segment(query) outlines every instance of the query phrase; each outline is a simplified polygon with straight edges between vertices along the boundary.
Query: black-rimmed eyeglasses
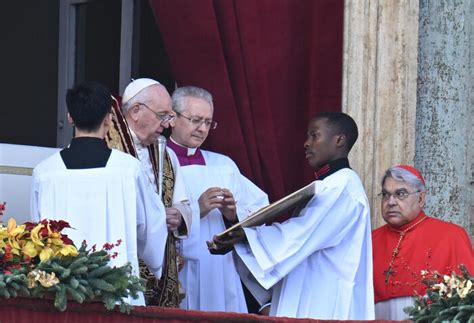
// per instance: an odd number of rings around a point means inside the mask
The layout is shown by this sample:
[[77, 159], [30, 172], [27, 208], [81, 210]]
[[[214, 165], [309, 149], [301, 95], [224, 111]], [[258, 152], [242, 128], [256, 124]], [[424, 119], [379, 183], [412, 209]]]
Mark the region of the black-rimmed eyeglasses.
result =
[[149, 106], [143, 103], [136, 103], [137, 105], [142, 106], [143, 106], [152, 112], [160, 121], [165, 123], [168, 122], [172, 121], [175, 117], [175, 115], [167, 114], [160, 114], [151, 109]]
[[183, 113], [176, 112], [177, 115], [182, 117], [188, 120], [191, 124], [197, 128], [204, 124], [206, 128], [212, 129], [216, 129], [217, 125], [217, 122], [209, 119], [205, 119], [197, 117], [188, 117], [182, 114]]

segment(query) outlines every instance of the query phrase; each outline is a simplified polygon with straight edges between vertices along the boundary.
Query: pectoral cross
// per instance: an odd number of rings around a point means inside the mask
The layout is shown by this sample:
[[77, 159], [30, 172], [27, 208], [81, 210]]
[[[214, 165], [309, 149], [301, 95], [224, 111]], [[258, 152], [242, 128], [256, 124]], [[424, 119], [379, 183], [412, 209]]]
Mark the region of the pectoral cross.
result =
[[388, 269], [382, 273], [386, 276], [385, 280], [385, 283], [388, 283], [390, 279], [390, 276], [394, 275], [395, 273], [393, 269], [394, 264], [396, 258], [400, 251], [401, 242], [408, 231], [412, 229], [427, 218], [426, 215], [419, 220], [415, 223], [403, 231], [393, 230], [400, 233], [399, 238], [397, 243], [395, 247], [392, 252], [392, 256], [389, 265]]
[[388, 283], [391, 275], [393, 274], [393, 271], [392, 266], [388, 266], [390, 267], [385, 271], [384, 272], [383, 274], [386, 276], [385, 281], [385, 283]]
[[401, 231], [399, 240], [396, 246], [393, 250], [392, 253], [392, 257], [387, 270], [382, 273], [386, 276], [385, 281], [385, 283], [388, 283], [390, 278], [390, 276], [394, 274], [393, 266], [396, 258], [400, 250], [400, 245], [403, 238], [405, 234], [405, 232], [402, 232]]

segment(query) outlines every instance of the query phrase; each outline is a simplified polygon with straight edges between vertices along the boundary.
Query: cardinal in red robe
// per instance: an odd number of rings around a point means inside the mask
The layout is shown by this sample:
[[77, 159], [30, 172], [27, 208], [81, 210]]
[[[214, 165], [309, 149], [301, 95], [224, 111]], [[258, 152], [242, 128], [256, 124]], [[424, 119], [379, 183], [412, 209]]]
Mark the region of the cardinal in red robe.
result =
[[470, 273], [474, 275], [474, 256], [471, 241], [465, 230], [460, 226], [431, 217], [427, 216], [423, 211], [426, 196], [424, 179], [418, 170], [408, 165], [399, 165], [387, 170], [382, 181], [381, 203], [383, 218], [387, 224], [377, 229], [372, 232], [373, 248], [373, 266], [376, 319], [386, 319], [397, 320], [406, 319], [408, 315], [403, 312], [403, 308], [412, 305], [414, 296], [423, 296], [426, 291], [426, 286], [422, 282], [422, 271], [449, 275], [454, 271], [460, 274], [459, 265], [463, 264]]

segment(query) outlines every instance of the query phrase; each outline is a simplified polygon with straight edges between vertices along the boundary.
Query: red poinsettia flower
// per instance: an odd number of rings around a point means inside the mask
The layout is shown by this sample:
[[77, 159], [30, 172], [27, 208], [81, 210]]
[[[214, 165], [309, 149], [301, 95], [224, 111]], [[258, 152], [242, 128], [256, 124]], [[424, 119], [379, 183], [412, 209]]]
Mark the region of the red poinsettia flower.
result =
[[61, 236], [61, 240], [62, 240], [64, 244], [69, 245], [73, 245], [73, 241], [66, 235], [62, 234]]
[[12, 258], [12, 250], [11, 252], [12, 247], [10, 245], [6, 245], [5, 248], [5, 253], [4, 253], [2, 261], [5, 262], [7, 262], [11, 260]]
[[50, 220], [49, 222], [51, 230], [58, 232], [62, 231], [65, 228], [71, 228], [71, 227], [68, 222], [67, 222], [63, 220], [55, 221], [57, 220]]
[[26, 232], [27, 231], [31, 231], [37, 224], [37, 223], [30, 222], [26, 222], [24, 223], [25, 227]]
[[[49, 234], [48, 229], [47, 227], [43, 227], [39, 232], [39, 235], [41, 238], [48, 237]], [[42, 222], [41, 224], [43, 224]]]

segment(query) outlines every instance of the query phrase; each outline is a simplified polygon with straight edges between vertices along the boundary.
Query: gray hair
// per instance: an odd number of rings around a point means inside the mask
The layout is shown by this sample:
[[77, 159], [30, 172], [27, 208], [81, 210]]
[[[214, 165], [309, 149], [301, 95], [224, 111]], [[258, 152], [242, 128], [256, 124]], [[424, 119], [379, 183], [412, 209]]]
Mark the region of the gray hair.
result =
[[185, 102], [186, 97], [192, 97], [202, 99], [208, 103], [213, 110], [213, 98], [211, 94], [205, 89], [193, 86], [187, 86], [178, 88], [173, 92], [172, 97], [172, 110], [178, 113], [181, 113], [186, 109]]
[[403, 168], [395, 166], [388, 169], [385, 173], [382, 179], [381, 184], [383, 186], [387, 177], [391, 177], [397, 181], [402, 181], [406, 183], [412, 187], [417, 191], [424, 192], [426, 188], [422, 181], [416, 176], [407, 170]]

